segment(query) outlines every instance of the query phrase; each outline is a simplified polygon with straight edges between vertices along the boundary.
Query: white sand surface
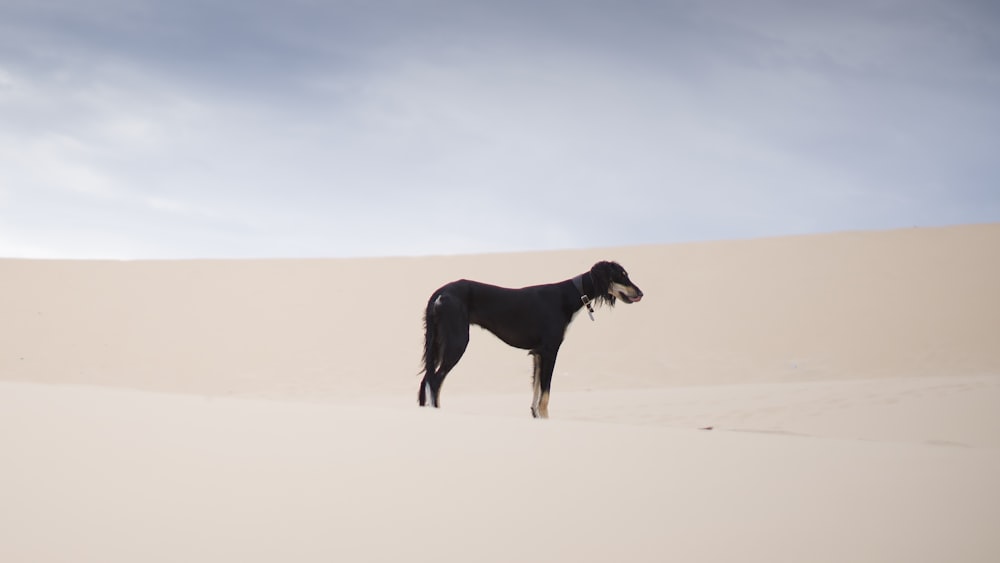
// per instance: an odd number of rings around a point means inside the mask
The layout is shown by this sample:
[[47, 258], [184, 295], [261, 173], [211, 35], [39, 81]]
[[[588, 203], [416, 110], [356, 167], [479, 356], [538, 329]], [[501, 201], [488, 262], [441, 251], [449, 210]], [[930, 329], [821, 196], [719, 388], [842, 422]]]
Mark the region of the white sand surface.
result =
[[513, 561], [665, 561], [992, 561], [1000, 551], [996, 525], [1000, 518], [1000, 451], [989, 449], [727, 432], [466, 415], [427, 411], [298, 404], [5, 383], [0, 391], [4, 459], [0, 555], [4, 561]]
[[[1000, 225], [969, 226], [563, 252], [393, 259], [119, 262], [0, 260], [0, 453], [0, 561], [617, 561], [1000, 561], [1000, 294]], [[647, 295], [640, 304], [599, 310], [596, 323], [581, 315], [571, 326], [556, 369], [549, 421], [530, 420], [530, 359], [475, 328], [468, 353], [445, 384], [441, 411], [416, 408], [422, 309], [434, 288], [461, 276], [513, 287], [562, 280], [582, 272], [598, 259], [620, 260]]]

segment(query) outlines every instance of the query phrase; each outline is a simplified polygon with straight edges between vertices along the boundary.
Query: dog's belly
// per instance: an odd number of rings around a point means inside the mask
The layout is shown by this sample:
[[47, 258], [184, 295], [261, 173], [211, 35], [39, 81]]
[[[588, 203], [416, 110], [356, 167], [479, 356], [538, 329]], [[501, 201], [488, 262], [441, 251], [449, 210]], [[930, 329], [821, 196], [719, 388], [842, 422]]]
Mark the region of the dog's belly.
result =
[[508, 331], [498, 330], [490, 325], [472, 321], [472, 323], [482, 327], [510, 346], [522, 349], [529, 350], [536, 348], [539, 344], [540, 339], [537, 334], [531, 334], [535, 331], [531, 331], [523, 332], [506, 330]]

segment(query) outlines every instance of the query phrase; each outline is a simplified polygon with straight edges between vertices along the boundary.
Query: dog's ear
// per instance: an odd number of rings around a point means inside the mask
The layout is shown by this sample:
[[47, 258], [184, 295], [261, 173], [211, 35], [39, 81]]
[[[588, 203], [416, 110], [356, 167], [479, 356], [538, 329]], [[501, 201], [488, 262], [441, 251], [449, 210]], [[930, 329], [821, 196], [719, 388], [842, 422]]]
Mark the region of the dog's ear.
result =
[[609, 293], [612, 280], [613, 267], [611, 263], [606, 261], [595, 263], [590, 272], [594, 285], [595, 299], [612, 307], [615, 305], [616, 298]]

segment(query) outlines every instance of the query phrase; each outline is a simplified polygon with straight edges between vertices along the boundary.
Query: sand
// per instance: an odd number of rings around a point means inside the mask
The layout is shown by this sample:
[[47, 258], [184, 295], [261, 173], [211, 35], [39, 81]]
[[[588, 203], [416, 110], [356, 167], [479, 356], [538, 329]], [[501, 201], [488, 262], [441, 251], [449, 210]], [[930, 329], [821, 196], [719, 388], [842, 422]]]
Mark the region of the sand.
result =
[[[687, 244], [520, 254], [349, 260], [159, 261], [120, 262], [0, 260], [0, 343], [0, 561], [554, 561], [1000, 561], [1000, 244], [1000, 224]], [[445, 383], [440, 410], [416, 408], [422, 310], [433, 289], [461, 276], [513, 287], [568, 279], [602, 258], [619, 260], [646, 294], [642, 303], [599, 309], [594, 323], [581, 314], [570, 327], [555, 373], [549, 421], [530, 419], [530, 358], [476, 328], [467, 355]]]

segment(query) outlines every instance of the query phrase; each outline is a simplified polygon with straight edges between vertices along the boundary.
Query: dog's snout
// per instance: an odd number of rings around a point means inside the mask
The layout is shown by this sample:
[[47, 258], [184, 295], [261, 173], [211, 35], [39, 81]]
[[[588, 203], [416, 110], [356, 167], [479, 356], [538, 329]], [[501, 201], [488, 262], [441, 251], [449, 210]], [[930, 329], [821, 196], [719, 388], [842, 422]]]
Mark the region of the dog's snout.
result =
[[634, 291], [634, 296], [632, 299], [633, 302], [637, 302], [641, 300], [643, 298], [644, 294], [641, 289], [637, 286], [633, 284], [632, 283], [632, 288]]

